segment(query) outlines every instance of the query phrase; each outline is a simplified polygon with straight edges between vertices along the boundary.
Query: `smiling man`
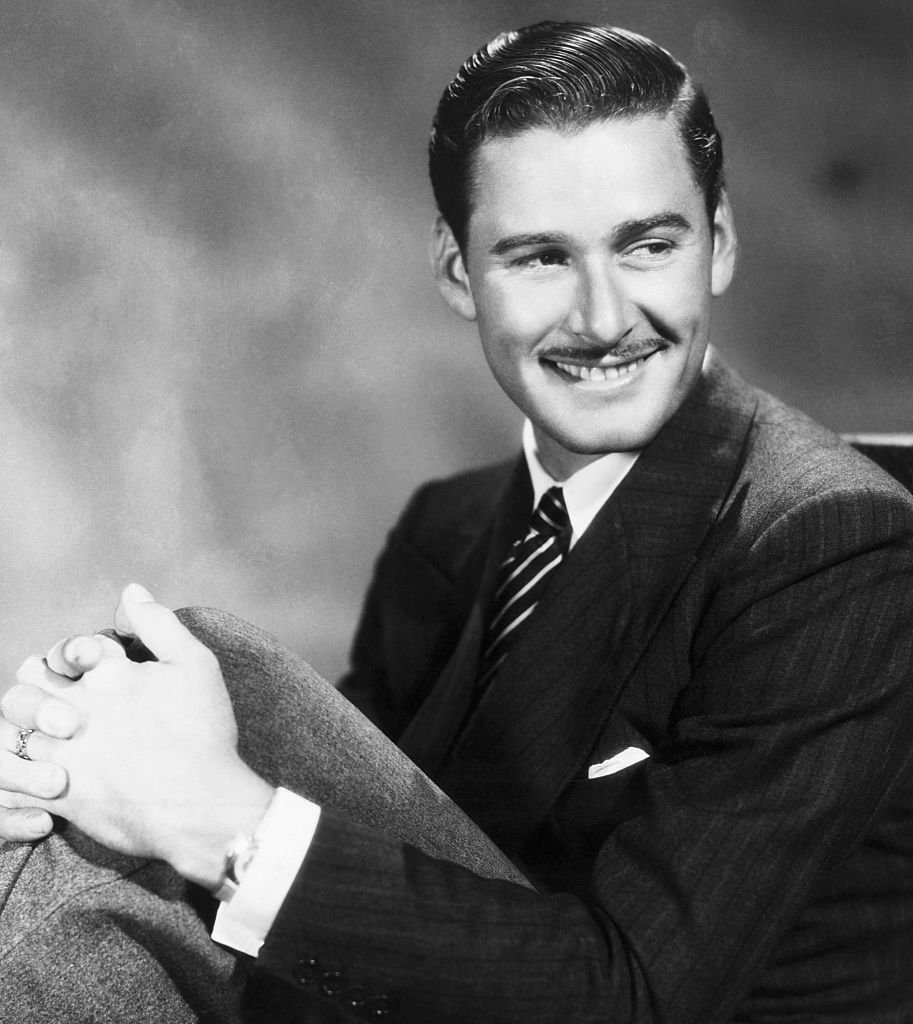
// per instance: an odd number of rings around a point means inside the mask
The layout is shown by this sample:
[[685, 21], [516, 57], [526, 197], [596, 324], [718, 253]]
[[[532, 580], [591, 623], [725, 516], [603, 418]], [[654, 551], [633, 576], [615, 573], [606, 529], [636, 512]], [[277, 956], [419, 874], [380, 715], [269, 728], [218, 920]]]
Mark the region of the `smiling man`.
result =
[[[133, 587], [125, 593], [116, 624], [159, 658], [136, 665], [113, 645], [97, 667], [68, 685], [65, 648], [26, 663], [2, 704], [0, 784], [46, 798], [40, 803], [121, 852], [157, 858], [220, 898], [214, 938], [253, 959], [245, 1006], [251, 1020], [394, 1018], [409, 1022], [806, 1022], [897, 1024], [913, 1019], [913, 685], [913, 502], [901, 488], [829, 432], [737, 378], [709, 348], [712, 302], [731, 281], [737, 243], [722, 174], [722, 145], [706, 100], [680, 64], [649, 40], [615, 28], [549, 22], [500, 36], [466, 62], [440, 101], [431, 141], [431, 176], [440, 213], [433, 232], [433, 269], [447, 305], [476, 325], [496, 380], [527, 418], [520, 458], [424, 486], [410, 501], [377, 564], [338, 704], [309, 682], [304, 710], [277, 716], [251, 745], [258, 714], [236, 677], [289, 679], [299, 670], [250, 629], [187, 619], [219, 656], [233, 693], [246, 763], [236, 756], [234, 728], [218, 663], [170, 612]], [[43, 909], [55, 863], [68, 865], [68, 890], [88, 894], [83, 914], [133, 936], [143, 928], [92, 906], [98, 879], [52, 836], [15, 875], [17, 920], [35, 922], [30, 938], [48, 949], [55, 934]], [[0, 979], [21, 1007], [48, 1010], [48, 983], [31, 977], [18, 942]], [[194, 1013], [226, 966], [188, 978], [147, 938]], [[262, 766], [264, 746], [315, 763], [329, 783]], [[34, 812], [7, 812], [3, 827], [24, 837]], [[354, 703], [396, 744], [358, 724]], [[192, 957], [208, 962], [197, 935]]]
[[710, 216], [689, 164], [680, 126], [670, 111], [633, 118], [616, 118], [578, 126], [530, 129], [517, 136], [492, 137], [477, 152], [472, 173], [474, 201], [463, 248], [442, 216], [435, 225], [434, 248], [439, 286], [447, 303], [465, 318], [477, 321], [483, 349], [496, 379], [513, 402], [530, 418], [544, 467], [560, 481], [607, 452], [634, 451], [646, 446], [678, 409], [698, 379], [709, 338], [711, 296], [723, 294], [732, 277], [736, 240], [728, 200], [721, 194]]

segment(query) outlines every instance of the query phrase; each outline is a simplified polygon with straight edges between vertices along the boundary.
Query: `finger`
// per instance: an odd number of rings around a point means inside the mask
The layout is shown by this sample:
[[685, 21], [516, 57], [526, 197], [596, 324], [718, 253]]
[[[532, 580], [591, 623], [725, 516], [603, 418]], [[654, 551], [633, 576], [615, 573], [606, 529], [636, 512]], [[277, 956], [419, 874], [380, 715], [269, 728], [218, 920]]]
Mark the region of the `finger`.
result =
[[60, 641], [53, 646], [44, 659], [50, 669], [59, 675], [71, 679], [77, 679], [83, 674], [98, 666], [102, 658], [113, 657], [124, 659], [126, 655], [123, 645], [114, 638], [103, 632], [92, 636], [76, 635]]
[[[31, 842], [43, 838], [50, 833], [53, 827], [53, 819], [48, 812], [35, 807], [21, 808], [13, 808], [0, 806], [0, 840], [6, 840], [12, 842]], [[0, 791], [0, 800], [4, 796]]]
[[93, 638], [101, 645], [104, 658], [114, 658], [126, 660], [128, 656], [125, 647], [114, 635], [110, 635], [106, 632], [96, 633]]
[[43, 800], [57, 798], [64, 793], [68, 785], [67, 771], [56, 762], [60, 742], [30, 728], [22, 728], [7, 720], [0, 717], [0, 787], [0, 805], [20, 807], [33, 803], [35, 798]]
[[30, 656], [23, 661], [16, 672], [16, 680], [20, 683], [37, 686], [53, 694], [64, 694], [71, 689], [73, 681], [70, 677], [58, 673], [51, 669], [45, 658]]
[[40, 800], [55, 799], [64, 793], [68, 784], [67, 771], [55, 762], [41, 759], [48, 754], [51, 741], [37, 732], [27, 736], [26, 753], [35, 760], [27, 760], [13, 752], [16, 748], [19, 730], [10, 738], [4, 731], [0, 753], [0, 778], [5, 796], [0, 803], [19, 807]]
[[[0, 777], [0, 783], [4, 788], [28, 795], [50, 799], [50, 794], [59, 795], [66, 786], [67, 771], [58, 763], [61, 756], [61, 744], [67, 742], [49, 736], [36, 729], [13, 727], [13, 738], [2, 745], [3, 773]], [[8, 760], [11, 752], [14, 760]]]
[[28, 729], [36, 729], [49, 736], [61, 739], [69, 739], [79, 730], [81, 717], [77, 710], [65, 701], [50, 694], [40, 687], [29, 683], [19, 682], [6, 691], [0, 703], [0, 712], [8, 725]]
[[146, 588], [136, 583], [130, 583], [122, 592], [121, 597], [115, 609], [114, 620], [115, 630], [118, 635], [125, 638], [134, 638], [138, 635], [131, 619], [130, 609], [137, 603], [145, 603], [154, 602], [154, 598]]
[[117, 634], [124, 637], [137, 637], [138, 633], [132, 620], [132, 612], [139, 603], [155, 603], [155, 599], [147, 589], [138, 583], [131, 583], [125, 587], [115, 610], [114, 621]]
[[213, 658], [211, 652], [195, 638], [168, 608], [157, 603], [145, 588], [137, 584], [130, 584], [125, 588], [115, 614], [115, 623], [118, 633], [138, 637], [159, 661], [175, 662], [180, 661], [197, 661]]
[[57, 642], [46, 654], [45, 661], [53, 672], [71, 679], [77, 679], [86, 672], [96, 667], [104, 655], [104, 648], [98, 638], [84, 635], [75, 635]]

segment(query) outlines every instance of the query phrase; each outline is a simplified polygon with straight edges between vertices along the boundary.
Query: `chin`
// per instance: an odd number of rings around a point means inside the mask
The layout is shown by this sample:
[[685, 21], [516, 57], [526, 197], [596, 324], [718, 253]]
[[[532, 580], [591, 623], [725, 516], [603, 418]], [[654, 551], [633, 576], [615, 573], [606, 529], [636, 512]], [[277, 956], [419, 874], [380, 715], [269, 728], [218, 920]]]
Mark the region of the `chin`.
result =
[[653, 409], [639, 414], [633, 409], [629, 415], [613, 417], [614, 422], [608, 422], [588, 427], [583, 425], [557, 433], [559, 443], [568, 451], [581, 456], [597, 456], [613, 452], [639, 451], [651, 442], [674, 414], [679, 405], [672, 405], [658, 409]]
[[577, 455], [595, 457], [615, 452], [625, 452], [638, 451], [645, 447], [655, 436], [659, 429], [650, 431], [633, 428], [628, 428], [606, 434], [586, 444], [569, 444], [565, 446]]

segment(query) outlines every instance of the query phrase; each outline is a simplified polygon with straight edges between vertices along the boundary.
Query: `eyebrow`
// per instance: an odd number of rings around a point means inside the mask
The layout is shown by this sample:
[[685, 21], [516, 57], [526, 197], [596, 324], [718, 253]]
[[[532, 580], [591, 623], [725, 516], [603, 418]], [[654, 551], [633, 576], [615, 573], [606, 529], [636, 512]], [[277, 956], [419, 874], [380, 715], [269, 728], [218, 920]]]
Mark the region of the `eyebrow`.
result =
[[[662, 228], [672, 229], [684, 232], [691, 229], [691, 222], [680, 213], [673, 211], [665, 211], [645, 218], [628, 220], [617, 225], [612, 232], [612, 240], [615, 245], [623, 245], [632, 240], [654, 230]], [[548, 245], [570, 245], [569, 236], [559, 232], [542, 232], [540, 233], [523, 233], [507, 236], [498, 240], [489, 250], [491, 255], [501, 256], [518, 249], [531, 248]]]
[[692, 226], [690, 221], [681, 213], [673, 211], [665, 211], [643, 219], [635, 219], [623, 222], [614, 228], [612, 234], [613, 241], [616, 245], [625, 244], [629, 241], [655, 230], [663, 228], [686, 232], [690, 230]]
[[516, 249], [559, 244], [568, 244], [569, 240], [567, 236], [561, 233], [547, 233], [531, 233], [511, 235], [498, 240], [490, 249], [491, 254], [497, 256], [504, 255]]

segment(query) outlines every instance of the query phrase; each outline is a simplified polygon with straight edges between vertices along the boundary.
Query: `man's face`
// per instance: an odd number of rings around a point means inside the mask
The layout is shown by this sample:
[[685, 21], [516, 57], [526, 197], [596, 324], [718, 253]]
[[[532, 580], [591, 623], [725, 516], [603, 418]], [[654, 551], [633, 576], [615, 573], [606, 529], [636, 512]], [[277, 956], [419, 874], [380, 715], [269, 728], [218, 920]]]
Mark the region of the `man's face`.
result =
[[735, 240], [727, 202], [720, 205], [712, 228], [674, 123], [658, 116], [603, 121], [573, 133], [535, 128], [512, 138], [486, 140], [478, 150], [474, 167], [474, 200], [465, 252], [451, 260], [450, 285], [465, 292], [445, 298], [463, 315], [476, 320], [486, 358], [500, 386], [533, 423], [542, 462], [558, 480], [607, 452], [640, 448], [649, 442], [679, 407], [698, 379], [709, 335], [711, 296], [725, 290], [733, 271]]

